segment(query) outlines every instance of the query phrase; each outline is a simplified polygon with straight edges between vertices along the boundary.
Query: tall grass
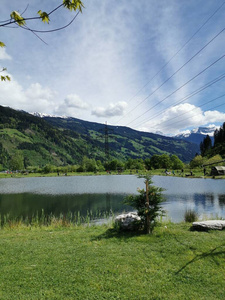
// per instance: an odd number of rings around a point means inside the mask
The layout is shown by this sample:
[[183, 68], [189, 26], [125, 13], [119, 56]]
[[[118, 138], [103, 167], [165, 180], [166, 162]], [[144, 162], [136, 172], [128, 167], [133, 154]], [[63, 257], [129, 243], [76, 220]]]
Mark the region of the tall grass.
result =
[[198, 219], [198, 214], [193, 210], [189, 209], [185, 211], [184, 218], [185, 222], [189, 223], [196, 222]]
[[76, 212], [69, 211], [66, 213], [61, 213], [57, 216], [52, 213], [46, 214], [43, 208], [40, 214], [38, 211], [30, 217], [28, 216], [13, 217], [8, 213], [4, 215], [0, 215], [0, 229], [7, 228], [12, 228], [21, 226], [34, 227], [48, 226], [61, 227], [77, 226], [86, 225], [90, 225], [97, 222], [103, 223], [104, 222], [108, 222], [113, 219], [114, 219], [114, 215], [112, 211], [97, 211], [94, 213], [88, 210], [85, 216], [81, 215], [80, 211]]

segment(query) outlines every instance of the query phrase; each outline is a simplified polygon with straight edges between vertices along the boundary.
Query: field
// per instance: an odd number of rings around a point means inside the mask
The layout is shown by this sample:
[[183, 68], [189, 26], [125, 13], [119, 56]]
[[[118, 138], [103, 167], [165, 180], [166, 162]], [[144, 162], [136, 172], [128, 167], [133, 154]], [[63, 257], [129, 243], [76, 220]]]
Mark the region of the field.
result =
[[1, 267], [0, 278], [0, 299], [125, 299], [225, 299], [224, 279], [225, 269], [225, 231], [198, 232], [189, 230], [191, 224], [175, 224], [170, 223], [160, 225], [152, 235], [148, 235], [129, 233], [120, 233], [108, 225], [100, 226], [70, 226], [66, 227], [58, 225], [48, 227], [44, 226], [28, 227], [20, 225], [15, 227], [6, 227], [0, 230], [0, 263]]
[[[172, 176], [178, 177], [199, 178], [208, 178], [221, 179], [225, 179], [225, 175], [221, 176], [210, 176], [209, 171], [204, 177], [203, 171], [200, 169], [196, 169], [192, 170], [192, 176], [190, 176], [190, 169], [184, 169], [183, 175], [180, 170], [174, 171], [174, 175], [172, 174], [172, 170], [169, 170], [171, 174], [167, 175], [165, 173], [165, 169], [156, 169], [158, 170], [145, 171], [141, 170], [135, 171], [137, 170], [126, 170], [121, 173], [123, 175], [134, 175], [147, 174], [154, 175], [167, 176], [174, 177]], [[8, 173], [4, 172], [0, 172], [0, 180], [1, 178], [22, 177], [51, 177], [58, 176], [57, 172], [51, 173], [34, 173], [32, 172], [28, 173], [10, 172]], [[66, 173], [67, 176], [82, 176], [103, 175], [110, 175], [105, 171], [101, 171], [103, 172], [70, 172]], [[110, 173], [112, 175], [116, 175], [119, 173], [116, 171], [111, 171]], [[65, 176], [65, 174], [60, 172], [59, 176]]]

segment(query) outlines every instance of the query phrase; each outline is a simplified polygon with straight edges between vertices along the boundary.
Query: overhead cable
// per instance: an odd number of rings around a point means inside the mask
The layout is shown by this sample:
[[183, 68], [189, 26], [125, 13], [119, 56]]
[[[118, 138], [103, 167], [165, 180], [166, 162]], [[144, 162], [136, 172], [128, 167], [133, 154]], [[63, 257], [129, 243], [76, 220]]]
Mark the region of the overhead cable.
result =
[[192, 92], [178, 101], [169, 106], [168, 106], [152, 116], [150, 119], [148, 116], [148, 118], [142, 121], [135, 125], [136, 126], [138, 126], [144, 123], [152, 120], [160, 115], [168, 109], [172, 107], [174, 107], [180, 104], [194, 96], [204, 90], [216, 83], [225, 78], [225, 73], [223, 73], [223, 74], [212, 80], [206, 84]]
[[181, 89], [195, 79], [203, 73], [214, 65], [218, 62], [225, 57], [225, 54], [219, 58], [204, 69], [196, 75], [189, 80], [174, 91], [168, 95], [156, 104], [155, 105], [151, 107], [146, 111], [142, 114], [137, 117], [133, 120], [126, 124], [126, 126], [132, 123], [147, 113], [155, 107], [167, 99]]
[[[208, 22], [222, 7], [225, 3], [225, 0], [214, 12], [197, 30], [183, 45], [173, 56], [169, 59], [155, 75], [139, 90], [129, 101], [129, 102], [135, 98], [152, 80], [166, 67], [174, 57], [176, 57], [179, 53], [194, 37]], [[121, 121], [124, 117], [125, 116], [133, 111], [147, 99], [152, 95], [151, 93], [150, 95], [133, 108], [117, 121], [117, 123]], [[172, 77], [170, 77], [167, 81], [171, 78]], [[165, 81], [163, 84], [166, 83]], [[174, 73], [173, 75], [175, 75]]]

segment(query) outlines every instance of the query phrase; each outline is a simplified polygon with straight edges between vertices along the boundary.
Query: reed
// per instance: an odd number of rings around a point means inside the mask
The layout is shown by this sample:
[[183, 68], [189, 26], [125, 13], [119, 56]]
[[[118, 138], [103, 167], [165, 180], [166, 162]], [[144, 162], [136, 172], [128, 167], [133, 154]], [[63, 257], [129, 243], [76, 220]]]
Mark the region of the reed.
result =
[[65, 213], [62, 212], [58, 215], [54, 215], [52, 212], [48, 214], [44, 212], [43, 208], [39, 214], [37, 210], [37, 212], [31, 216], [22, 216], [18, 217], [12, 216], [8, 213], [4, 215], [0, 215], [0, 229], [7, 228], [11, 229], [15, 227], [25, 226], [28, 227], [34, 227], [49, 226], [60, 227], [81, 226], [83, 225], [88, 226], [97, 222], [108, 222], [114, 218], [114, 215], [112, 211], [97, 211], [95, 212], [91, 211], [87, 211], [85, 215], [81, 215], [80, 211], [75, 212], [69, 211]]
[[198, 214], [193, 210], [189, 209], [185, 211], [184, 218], [185, 222], [190, 223], [194, 222], [198, 220]]

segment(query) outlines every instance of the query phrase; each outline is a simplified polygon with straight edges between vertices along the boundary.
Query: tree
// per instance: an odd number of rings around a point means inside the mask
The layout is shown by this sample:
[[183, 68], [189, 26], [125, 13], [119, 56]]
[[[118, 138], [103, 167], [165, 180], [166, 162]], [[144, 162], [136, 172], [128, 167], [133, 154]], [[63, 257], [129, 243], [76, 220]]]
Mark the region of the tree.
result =
[[128, 169], [132, 169], [143, 170], [144, 168], [144, 163], [142, 159], [135, 159], [129, 158], [126, 163], [126, 168]]
[[96, 172], [97, 168], [97, 165], [95, 159], [90, 159], [85, 156], [84, 155], [82, 162], [82, 163], [78, 171], [84, 172], [82, 171], [91, 172]]
[[145, 163], [145, 167], [147, 170], [151, 170], [151, 160], [152, 159], [148, 158], [146, 160], [145, 158], [144, 165]]
[[[15, 11], [11, 12], [10, 17], [11, 18], [6, 21], [0, 22], [0, 27], [7, 27], [12, 25], [16, 25], [22, 29], [30, 31], [43, 41], [38, 35], [40, 33], [47, 32], [51, 32], [61, 30], [67, 27], [72, 24], [72, 23], [80, 12], [82, 12], [82, 9], [84, 6], [81, 0], [63, 0], [61, 4], [53, 9], [48, 13], [44, 11], [42, 12], [40, 9], [37, 13], [37, 16], [27, 17], [23, 17], [23, 14], [21, 14], [17, 11]], [[50, 30], [46, 30], [42, 31], [29, 28], [27, 24], [27, 23], [32, 20], [40, 20], [45, 23], [49, 23], [50, 21], [50, 15], [54, 13], [58, 10], [63, 7], [71, 11], [78, 11], [78, 12], [72, 19], [69, 23], [61, 27]], [[10, 77], [7, 75], [1, 75], [1, 81], [6, 81], [6, 80], [10, 81]], [[0, 43], [0, 47], [5, 47], [5, 45], [1, 40]], [[0, 71], [1, 72], [3, 72], [7, 70], [4, 66]]]
[[206, 156], [209, 152], [209, 151], [212, 147], [212, 141], [210, 137], [209, 136], [208, 134], [200, 144], [201, 155], [204, 156]]
[[160, 155], [153, 155], [150, 160], [150, 164], [153, 169], [159, 169], [160, 167]]
[[192, 159], [192, 161], [190, 163], [190, 168], [192, 169], [198, 167], [202, 167], [203, 163], [204, 165], [205, 159], [200, 155], [196, 155], [194, 159]]
[[43, 169], [43, 172], [46, 174], [53, 172], [54, 168], [54, 166], [50, 164], [46, 164]]
[[24, 158], [22, 154], [23, 153], [17, 152], [11, 157], [10, 166], [12, 170], [22, 170], [24, 167]]
[[169, 155], [165, 154], [164, 154], [160, 156], [160, 164], [161, 166], [159, 167], [167, 169], [171, 167], [172, 166], [171, 161]]
[[210, 165], [215, 163], [216, 165], [220, 165], [219, 161], [220, 162], [221, 161], [222, 166], [223, 164], [221, 155], [217, 154], [218, 155], [213, 156], [206, 161], [205, 163], [206, 165], [209, 164], [210, 164]]
[[141, 220], [139, 225], [142, 227], [147, 234], [152, 233], [157, 223], [157, 218], [158, 216], [163, 214], [164, 212], [161, 206], [161, 204], [164, 200], [162, 193], [163, 189], [159, 187], [152, 185], [152, 181], [150, 176], [148, 175], [149, 176], [144, 176], [145, 179], [146, 189], [138, 190], [139, 194], [140, 195], [130, 195], [125, 198], [124, 203], [133, 207], [137, 210], [139, 216], [140, 216]]
[[150, 160], [150, 164], [152, 168], [157, 169], [164, 168], [166, 169], [171, 167], [172, 165], [171, 160], [169, 156], [170, 155], [164, 154], [160, 155], [153, 155]]
[[172, 165], [172, 169], [176, 170], [181, 169], [182, 169], [184, 165], [183, 166], [183, 162], [175, 155], [172, 155], [170, 158]]

